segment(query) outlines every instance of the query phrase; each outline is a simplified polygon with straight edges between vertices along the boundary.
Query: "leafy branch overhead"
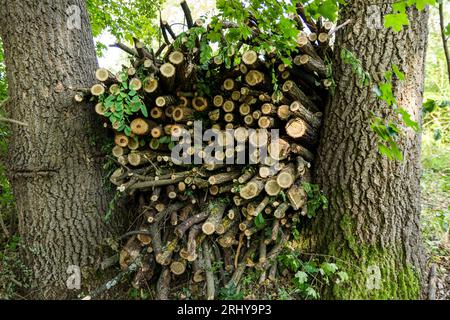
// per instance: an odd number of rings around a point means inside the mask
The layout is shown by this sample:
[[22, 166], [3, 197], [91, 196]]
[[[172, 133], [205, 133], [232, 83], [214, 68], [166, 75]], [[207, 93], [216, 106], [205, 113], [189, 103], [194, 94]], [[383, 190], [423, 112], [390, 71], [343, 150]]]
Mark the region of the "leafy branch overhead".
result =
[[409, 20], [407, 12], [407, 8], [414, 5], [418, 10], [422, 10], [426, 8], [426, 6], [430, 5], [434, 5], [438, 2], [435, 0], [401, 0], [392, 4], [392, 13], [385, 16], [384, 21], [384, 26], [387, 28], [391, 28], [397, 32], [402, 31], [403, 27], [409, 25]]

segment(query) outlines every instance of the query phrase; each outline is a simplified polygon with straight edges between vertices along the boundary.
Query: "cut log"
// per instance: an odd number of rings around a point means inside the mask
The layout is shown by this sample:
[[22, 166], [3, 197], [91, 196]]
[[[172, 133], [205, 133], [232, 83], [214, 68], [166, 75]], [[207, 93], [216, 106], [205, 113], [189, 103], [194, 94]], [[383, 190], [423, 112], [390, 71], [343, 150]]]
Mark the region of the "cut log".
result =
[[277, 114], [277, 108], [271, 103], [264, 103], [261, 108], [261, 110], [262, 114], [267, 115], [273, 115]]
[[281, 161], [286, 159], [289, 156], [290, 152], [290, 144], [286, 140], [279, 138], [271, 141], [268, 147], [268, 152], [271, 158], [277, 161]]
[[244, 199], [249, 200], [254, 198], [258, 196], [264, 189], [265, 185], [265, 181], [259, 177], [254, 177], [251, 181], [246, 184], [242, 189], [241, 187], [240, 196]]
[[143, 86], [143, 90], [147, 93], [151, 94], [156, 93], [159, 87], [159, 83], [158, 80], [153, 77], [148, 77], [144, 79]]
[[308, 109], [313, 112], [319, 112], [319, 109], [311, 100], [293, 81], [289, 80], [284, 83], [282, 87], [282, 91], [294, 100], [301, 102]]
[[254, 69], [258, 69], [261, 65], [258, 55], [254, 50], [248, 50], [244, 52], [242, 56], [242, 62], [249, 68]]
[[291, 115], [290, 108], [288, 105], [282, 105], [278, 107], [277, 113], [278, 117], [282, 120], [286, 120], [289, 119], [290, 115]]
[[[324, 64], [322, 60], [315, 59], [310, 56], [306, 54], [305, 55], [301, 55], [297, 62], [300, 66], [302, 66], [309, 71], [317, 73], [320, 77], [325, 78], [327, 75], [327, 68], [325, 64]], [[295, 60], [294, 58], [294, 62], [295, 64]]]
[[98, 115], [103, 116], [106, 112], [104, 105], [101, 103], [97, 103], [95, 107], [95, 111]]
[[156, 106], [161, 107], [159, 108], [165, 107], [172, 106], [176, 104], [177, 102], [177, 98], [173, 96], [167, 95], [169, 96], [161, 96], [156, 98], [155, 102]]
[[142, 246], [147, 246], [151, 244], [152, 240], [151, 236], [149, 235], [149, 231], [146, 229], [141, 229], [140, 232], [142, 232], [137, 235], [137, 238], [140, 242]]
[[97, 80], [103, 82], [107, 84], [107, 85], [112, 83], [115, 82], [115, 76], [108, 70], [104, 68], [99, 68], [98, 70], [97, 68], [95, 75]]
[[225, 79], [224, 83], [223, 84], [224, 89], [227, 91], [231, 91], [235, 90], [235, 81], [232, 79]]
[[309, 125], [315, 129], [319, 129], [321, 125], [321, 121], [322, 113], [313, 113], [306, 108], [298, 101], [294, 101], [291, 105], [290, 107], [290, 111], [296, 116], [301, 118], [306, 121]]
[[156, 255], [156, 262], [161, 265], [165, 266], [169, 266], [172, 260], [172, 256], [178, 244], [178, 238], [174, 238], [173, 240], [169, 241], [168, 242], [163, 248], [161, 252], [161, 253]]
[[271, 117], [267, 116], [263, 116], [258, 120], [258, 124], [260, 128], [265, 129], [269, 129], [274, 127], [275, 125], [275, 119]]
[[[251, 108], [248, 104], [244, 103], [245, 104], [241, 104], [239, 108], [239, 113], [244, 116], [249, 115], [251, 112]], [[253, 119], [252, 120], [253, 122]]]
[[304, 147], [300, 145], [295, 143], [291, 143], [291, 151], [296, 154], [300, 156], [304, 159], [309, 162], [312, 162], [314, 159], [314, 155], [311, 151]]
[[141, 118], [137, 118], [131, 122], [130, 126], [133, 133], [139, 136], [141, 136], [148, 135], [152, 129], [153, 128], [157, 126], [154, 122]]
[[116, 134], [115, 139], [115, 141], [114, 139], [116, 145], [124, 148], [128, 146], [129, 142], [129, 138], [126, 135], [122, 134]]
[[137, 78], [132, 78], [129, 83], [129, 87], [131, 90], [138, 91], [142, 88], [142, 82], [141, 80]]
[[285, 126], [286, 132], [291, 138], [296, 139], [300, 139], [305, 142], [309, 144], [314, 144], [317, 140], [317, 133], [307, 122], [300, 118], [294, 118], [289, 121]]
[[172, 116], [173, 119], [178, 122], [184, 122], [189, 121], [194, 119], [193, 116], [194, 112], [191, 108], [183, 107], [178, 107], [174, 109]]
[[266, 75], [262, 72], [257, 70], [250, 70], [245, 76], [245, 80], [248, 85], [252, 87], [254, 87], [260, 85], [268, 83]]
[[270, 202], [270, 198], [267, 196], [259, 203], [251, 214], [251, 215], [256, 217], [257, 216], [264, 211], [264, 209], [268, 206]]
[[173, 90], [175, 82], [176, 73], [176, 69], [174, 65], [170, 63], [165, 63], [160, 67], [161, 81], [167, 92], [171, 92]]
[[260, 129], [250, 132], [249, 137], [249, 143], [253, 146], [257, 148], [263, 147], [268, 145], [268, 143], [269, 139], [267, 130], [261, 129], [263, 130], [258, 130]]
[[180, 260], [173, 261], [170, 266], [170, 270], [174, 275], [179, 276], [185, 273], [186, 269], [186, 260], [182, 259], [178, 259]]
[[180, 2], [180, 6], [181, 6], [185, 16], [187, 27], [188, 25], [188, 29], [194, 27], [194, 23], [193, 21], [191, 12], [186, 1], [187, 0], [181, 0]]
[[306, 204], [307, 200], [307, 195], [303, 188], [301, 183], [299, 182], [297, 183], [296, 183], [288, 190], [286, 194], [289, 200], [291, 205], [294, 210], [299, 210]]
[[295, 182], [298, 175], [293, 164], [290, 164], [280, 172], [277, 177], [277, 182], [279, 186], [283, 189], [287, 189], [291, 187], [294, 183]]
[[226, 172], [228, 173], [224, 173], [211, 176], [208, 180], [208, 181], [210, 185], [218, 185], [226, 183], [232, 181], [240, 176], [240, 172]]
[[114, 157], [118, 158], [122, 156], [127, 155], [129, 153], [129, 149], [128, 148], [124, 148], [117, 145], [112, 149], [112, 153]]
[[202, 230], [204, 234], [208, 235], [212, 235], [217, 229], [217, 228], [221, 222], [226, 208], [226, 204], [222, 203], [221, 201], [210, 206], [210, 216], [202, 226]]
[[92, 86], [90, 91], [93, 96], [100, 96], [104, 94], [105, 92], [105, 86], [102, 84], [96, 84]]
[[201, 97], [197, 97], [193, 99], [192, 103], [193, 107], [195, 110], [200, 112], [206, 110], [208, 107], [208, 102], [205, 98]]
[[170, 53], [169, 58], [170, 63], [176, 67], [178, 71], [183, 64], [185, 60], [184, 54], [180, 51], [172, 51], [174, 52]]
[[226, 231], [224, 235], [218, 238], [218, 240], [217, 240], [220, 246], [224, 248], [228, 248], [232, 247], [235, 242], [237, 233], [238, 233], [238, 226], [239, 225], [235, 224], [227, 231]]
[[273, 178], [266, 181], [265, 188], [266, 193], [270, 196], [276, 196], [280, 193], [282, 189], [277, 182], [277, 178]]
[[235, 108], [235, 103], [233, 101], [229, 100], [228, 100], [224, 102], [223, 106], [223, 110], [227, 113], [233, 112]]
[[169, 300], [170, 290], [170, 284], [171, 280], [170, 271], [167, 267], [162, 270], [156, 287], [157, 297], [158, 300]]
[[274, 216], [278, 219], [283, 219], [286, 215], [286, 211], [290, 208], [290, 204], [286, 202], [280, 204], [277, 208], [274, 213]]
[[188, 230], [193, 226], [205, 220], [209, 217], [209, 213], [207, 212], [203, 212], [201, 213], [195, 214], [195, 215], [189, 218], [175, 228], [175, 234], [180, 238], [182, 238], [187, 231]]
[[316, 59], [321, 59], [320, 57], [309, 40], [307, 35], [301, 32], [298, 36], [297, 39], [297, 43], [300, 49], [303, 53], [307, 54]]
[[222, 95], [216, 95], [213, 100], [213, 104], [214, 106], [219, 108], [220, 106], [221, 108], [224, 102], [224, 99]]

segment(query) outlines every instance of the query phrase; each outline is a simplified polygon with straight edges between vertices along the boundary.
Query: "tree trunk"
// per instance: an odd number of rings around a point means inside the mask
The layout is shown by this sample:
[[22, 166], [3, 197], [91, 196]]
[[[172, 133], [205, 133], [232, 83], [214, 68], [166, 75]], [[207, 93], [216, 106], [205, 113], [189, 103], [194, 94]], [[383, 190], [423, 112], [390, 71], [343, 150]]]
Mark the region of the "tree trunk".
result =
[[[92, 85], [97, 64], [89, 21], [83, 0], [36, 1], [32, 0], [11, 1], [0, 0], [0, 33], [4, 44], [10, 100], [7, 106], [11, 118], [26, 122], [28, 126], [13, 126], [7, 162], [20, 222], [20, 233], [25, 249], [25, 256], [32, 270], [40, 298], [63, 298], [70, 295], [66, 285], [67, 278], [75, 273], [67, 273], [70, 265], [90, 269], [97, 262], [99, 245], [108, 232], [102, 220], [107, 204], [107, 196], [102, 185], [100, 146], [91, 146], [98, 136], [96, 129], [102, 127], [95, 124], [94, 108], [85, 104], [74, 104], [73, 93], [68, 87], [88, 87]], [[82, 23], [77, 23], [79, 17]]]
[[[368, 27], [369, 11], [367, 1], [353, 0], [342, 11], [341, 22], [352, 19], [350, 24], [337, 33], [334, 68], [337, 86], [336, 91], [326, 111], [324, 127], [315, 170], [316, 181], [329, 199], [329, 208], [316, 218], [312, 230], [312, 248], [319, 252], [337, 257], [337, 261], [350, 278], [346, 285], [336, 285], [325, 293], [325, 297], [343, 299], [406, 299], [419, 297], [424, 260], [419, 222], [420, 216], [420, 151], [421, 137], [410, 129], [406, 130], [399, 143], [404, 155], [404, 161], [391, 161], [378, 153], [377, 146], [378, 139], [370, 128], [371, 111], [394, 119], [392, 110], [375, 97], [371, 87], [361, 86], [350, 65], [343, 63], [339, 57], [342, 48], [346, 48], [362, 61], [364, 69], [370, 73], [375, 81], [382, 79], [384, 71], [391, 70], [391, 64], [395, 63], [406, 75], [406, 81], [394, 81], [394, 91], [400, 105], [408, 110], [414, 120], [420, 122], [423, 87], [424, 61], [427, 39], [427, 11], [409, 10], [410, 25], [397, 33], [382, 27], [377, 29]], [[390, 5], [381, 4], [381, 17], [391, 12]]]

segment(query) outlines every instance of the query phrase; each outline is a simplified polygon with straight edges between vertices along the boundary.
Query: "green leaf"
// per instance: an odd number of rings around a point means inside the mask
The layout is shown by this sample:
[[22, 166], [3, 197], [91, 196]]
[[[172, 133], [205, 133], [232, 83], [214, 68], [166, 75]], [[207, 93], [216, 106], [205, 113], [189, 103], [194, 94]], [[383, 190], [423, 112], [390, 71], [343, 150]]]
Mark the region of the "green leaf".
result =
[[329, 263], [325, 262], [321, 264], [321, 268], [325, 273], [327, 275], [334, 274], [338, 269], [337, 265], [334, 263]]
[[401, 72], [396, 64], [392, 64], [392, 68], [394, 72], [398, 79], [402, 81], [405, 80], [405, 76], [403, 72]]
[[295, 277], [299, 284], [303, 284], [307, 282], [308, 278], [308, 277], [307, 273], [306, 273], [302, 271], [298, 271], [295, 275]]
[[304, 271], [307, 273], [311, 274], [315, 274], [319, 272], [319, 270], [315, 262], [312, 261], [307, 263], [304, 266]]
[[[436, 0], [415, 0], [416, 2], [416, 7], [418, 10], [422, 10], [428, 5], [434, 5], [436, 4]], [[446, 0], [442, 0], [444, 1]]]
[[255, 221], [255, 226], [259, 229], [263, 228], [265, 226], [266, 222], [264, 218], [262, 213], [259, 213], [257, 217], [255, 218], [254, 223]]
[[145, 104], [142, 104], [141, 107], [141, 111], [144, 116], [145, 117], [147, 118], [148, 116], [148, 112], [146, 107]]
[[318, 6], [318, 13], [324, 17], [325, 18], [332, 21], [336, 21], [338, 9], [338, 7], [335, 1], [332, 1], [328, 0]]
[[320, 297], [320, 295], [313, 287], [309, 286], [310, 287], [306, 288], [305, 292], [306, 296], [314, 299], [319, 299]]
[[404, 122], [406, 126], [411, 128], [415, 131], [417, 132], [421, 129], [420, 128], [419, 124], [415, 121], [411, 119], [411, 115], [404, 109], [403, 108], [399, 108], [398, 111], [402, 116], [403, 122]]
[[408, 17], [406, 13], [395, 13], [393, 14], [389, 14], [385, 16], [384, 22], [384, 26], [387, 28], [391, 28], [396, 32], [398, 32], [402, 30], [403, 26], [407, 26], [409, 23]]
[[168, 136], [163, 136], [165, 137], [161, 137], [159, 140], [159, 143], [162, 144], [169, 144], [171, 142], [171, 138]]
[[337, 273], [338, 277], [335, 282], [337, 283], [335, 284], [340, 284], [349, 280], [349, 277], [347, 273], [342, 271], [341, 271]]

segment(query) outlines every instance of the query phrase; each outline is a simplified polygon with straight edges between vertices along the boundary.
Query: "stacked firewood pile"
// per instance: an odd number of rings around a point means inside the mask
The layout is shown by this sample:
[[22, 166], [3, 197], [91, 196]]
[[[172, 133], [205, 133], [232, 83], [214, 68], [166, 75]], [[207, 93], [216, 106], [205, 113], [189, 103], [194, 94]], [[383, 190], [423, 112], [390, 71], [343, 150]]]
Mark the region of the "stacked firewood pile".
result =
[[[327, 78], [327, 67], [323, 60], [329, 49], [330, 23], [314, 24], [309, 18], [306, 24], [300, 15], [296, 19], [312, 32], [301, 31], [297, 39], [298, 50], [291, 58], [291, 65], [284, 64], [272, 53], [260, 54], [247, 45], [235, 49], [230, 59], [241, 62], [228, 69], [220, 57], [211, 58], [207, 71], [199, 67], [200, 47], [188, 48], [189, 31], [177, 36], [165, 21], [160, 22], [166, 44], [157, 52], [149, 51], [136, 39], [134, 48], [116, 44], [131, 56], [131, 67], [125, 67], [117, 76], [102, 68], [96, 71], [98, 82], [87, 92], [78, 92], [75, 98], [80, 101], [91, 95], [96, 102], [95, 111], [105, 119], [105, 124], [114, 134], [115, 147], [111, 150], [119, 167], [109, 179], [122, 192], [139, 201], [139, 210], [136, 214], [141, 226], [131, 233], [120, 254], [120, 265], [124, 270], [139, 261], [133, 284], [137, 289], [152, 280], [157, 282], [157, 297], [164, 299], [170, 296], [171, 282], [189, 283], [193, 292], [210, 299], [216, 298], [221, 286], [237, 286], [247, 267], [260, 271], [262, 281], [275, 278], [277, 273], [277, 257], [290, 237], [292, 230], [307, 212], [308, 197], [302, 185], [311, 181], [310, 172], [321, 124], [322, 113], [332, 81]], [[216, 135], [215, 141], [203, 141], [202, 148], [197, 148], [185, 133], [193, 133], [195, 121], [202, 121], [203, 129], [213, 129]], [[202, 164], [173, 161], [172, 152], [177, 144], [184, 146], [182, 157], [202, 159]], [[182, 1], [188, 28], [203, 27], [204, 21], [193, 21], [187, 3]], [[229, 164], [240, 155], [245, 154], [245, 162]], [[206, 149], [214, 144], [219, 147], [209, 157]], [[279, 135], [275, 138], [269, 134], [271, 129], [279, 129]], [[273, 84], [274, 75], [279, 85], [276, 91]], [[267, 156], [261, 156], [263, 148], [267, 148]]]

